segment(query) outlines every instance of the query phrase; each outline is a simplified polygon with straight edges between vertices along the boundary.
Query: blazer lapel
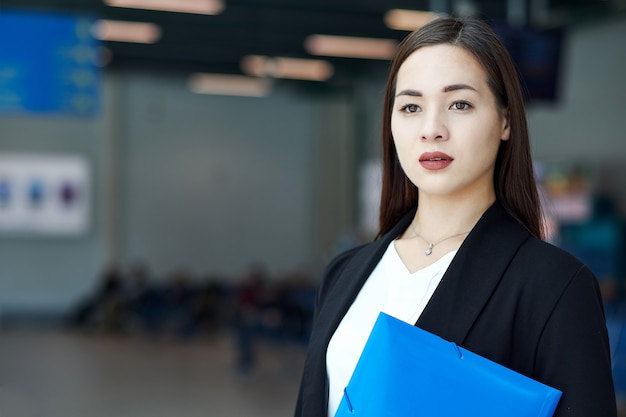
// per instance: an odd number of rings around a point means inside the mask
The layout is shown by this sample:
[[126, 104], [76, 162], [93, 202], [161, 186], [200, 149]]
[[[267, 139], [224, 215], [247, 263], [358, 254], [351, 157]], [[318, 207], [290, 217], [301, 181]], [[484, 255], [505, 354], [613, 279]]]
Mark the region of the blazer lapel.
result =
[[460, 248], [416, 325], [440, 336], [445, 339], [462, 345], [469, 331], [493, 292], [519, 247], [529, 238], [530, 234], [522, 225], [512, 218], [497, 201], [486, 211]]
[[327, 406], [325, 402], [328, 398], [325, 357], [328, 344], [337, 327], [372, 271], [375, 267], [384, 253], [390, 242], [404, 231], [414, 216], [414, 210], [405, 216], [393, 229], [380, 239], [364, 246], [353, 256], [332, 285], [316, 315], [315, 323], [309, 341], [309, 353], [305, 362], [303, 378], [303, 386], [307, 387], [302, 393], [302, 416], [321, 416], [327, 414]]
[[345, 315], [369, 276], [380, 260], [390, 243], [405, 231], [414, 216], [415, 210], [412, 210], [401, 219], [396, 226], [377, 241], [365, 246], [351, 259], [335, 282], [331, 291], [326, 298], [317, 318], [318, 322], [327, 324], [319, 329], [324, 334], [316, 334], [311, 339], [322, 340], [325, 347]]

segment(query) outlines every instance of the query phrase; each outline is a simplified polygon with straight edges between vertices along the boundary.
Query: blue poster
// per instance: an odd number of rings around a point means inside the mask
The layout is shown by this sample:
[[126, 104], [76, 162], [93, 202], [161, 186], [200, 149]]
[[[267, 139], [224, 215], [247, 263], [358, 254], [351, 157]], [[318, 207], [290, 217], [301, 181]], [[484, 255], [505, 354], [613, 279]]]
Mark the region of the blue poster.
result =
[[0, 114], [21, 114], [25, 113], [51, 115], [92, 116], [97, 114], [100, 108], [100, 69], [97, 65], [98, 43], [92, 34], [92, 27], [95, 19], [89, 17], [51, 13], [37, 13], [0, 9]]

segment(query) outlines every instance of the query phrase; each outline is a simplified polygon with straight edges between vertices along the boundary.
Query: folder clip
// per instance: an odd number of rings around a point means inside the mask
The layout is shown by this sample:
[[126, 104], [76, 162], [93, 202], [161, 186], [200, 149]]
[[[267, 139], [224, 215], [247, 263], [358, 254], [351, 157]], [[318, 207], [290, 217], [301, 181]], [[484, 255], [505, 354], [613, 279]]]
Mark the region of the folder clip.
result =
[[455, 343], [451, 342], [455, 349], [457, 353], [459, 360], [463, 360], [463, 356], [462, 352], [459, 347]]
[[349, 410], [350, 413], [354, 413], [355, 410], [354, 409], [351, 402], [346, 388], [344, 388], [344, 396], [347, 402], [347, 403]]

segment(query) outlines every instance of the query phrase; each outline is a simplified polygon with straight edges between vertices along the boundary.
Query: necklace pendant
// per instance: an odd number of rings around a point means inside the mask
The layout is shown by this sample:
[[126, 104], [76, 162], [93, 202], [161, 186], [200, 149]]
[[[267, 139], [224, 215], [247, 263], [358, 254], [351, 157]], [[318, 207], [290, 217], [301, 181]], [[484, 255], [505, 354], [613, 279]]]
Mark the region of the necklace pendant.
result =
[[428, 245], [430, 246], [424, 250], [424, 254], [428, 256], [429, 255], [432, 253], [433, 245], [432, 243]]

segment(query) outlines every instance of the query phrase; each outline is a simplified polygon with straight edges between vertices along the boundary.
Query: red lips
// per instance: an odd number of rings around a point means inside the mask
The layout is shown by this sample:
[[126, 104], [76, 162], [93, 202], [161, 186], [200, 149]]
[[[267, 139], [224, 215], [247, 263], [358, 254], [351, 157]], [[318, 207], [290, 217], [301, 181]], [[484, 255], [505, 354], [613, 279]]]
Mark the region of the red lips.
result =
[[419, 159], [420, 164], [427, 170], [440, 170], [445, 168], [449, 166], [452, 162], [453, 158], [446, 154], [441, 152], [426, 152], [421, 155]]

